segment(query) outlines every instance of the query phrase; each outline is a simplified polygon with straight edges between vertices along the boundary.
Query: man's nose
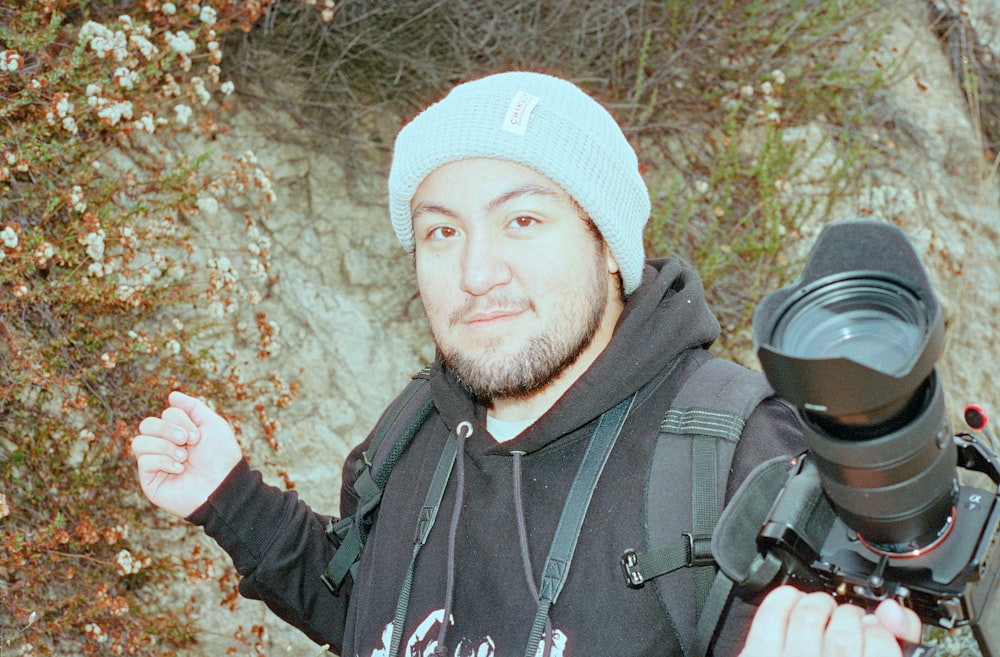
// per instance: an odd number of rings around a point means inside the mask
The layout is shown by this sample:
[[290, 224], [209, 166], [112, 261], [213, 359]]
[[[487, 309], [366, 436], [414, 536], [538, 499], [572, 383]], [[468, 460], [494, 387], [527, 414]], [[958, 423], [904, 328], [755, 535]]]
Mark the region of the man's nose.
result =
[[511, 271], [506, 252], [494, 237], [481, 231], [472, 231], [467, 238], [463, 257], [461, 286], [466, 293], [477, 296], [486, 294], [496, 287], [504, 285], [511, 280]]

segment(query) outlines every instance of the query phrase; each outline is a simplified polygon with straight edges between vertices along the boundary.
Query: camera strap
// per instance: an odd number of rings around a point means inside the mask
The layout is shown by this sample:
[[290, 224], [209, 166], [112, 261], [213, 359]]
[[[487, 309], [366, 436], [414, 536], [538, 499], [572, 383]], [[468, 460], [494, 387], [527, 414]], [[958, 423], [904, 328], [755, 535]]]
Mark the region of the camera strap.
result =
[[773, 503], [787, 480], [790, 459], [784, 455], [762, 463], [746, 479], [720, 517], [711, 542], [712, 550], [718, 569], [699, 617], [691, 653], [692, 657], [703, 657], [707, 655], [718, 625], [728, 606], [733, 589], [737, 583], [751, 591], [761, 590], [777, 577], [782, 565], [778, 557], [769, 552], [761, 553], [745, 548], [755, 544], [757, 535]]
[[541, 584], [539, 588], [538, 605], [526, 646], [525, 657], [533, 657], [538, 651], [538, 647], [543, 638], [550, 607], [555, 603], [566, 581], [583, 523], [595, 488], [635, 399], [633, 394], [602, 414], [588, 445], [563, 507], [560, 519], [543, 568]]

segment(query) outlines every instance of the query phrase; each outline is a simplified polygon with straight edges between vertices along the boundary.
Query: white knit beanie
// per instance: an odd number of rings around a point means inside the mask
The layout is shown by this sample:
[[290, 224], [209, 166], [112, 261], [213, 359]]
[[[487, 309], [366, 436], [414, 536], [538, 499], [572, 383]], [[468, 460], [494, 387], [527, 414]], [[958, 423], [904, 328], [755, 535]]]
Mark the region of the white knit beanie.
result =
[[637, 157], [614, 118], [598, 103], [569, 81], [532, 72], [510, 72], [492, 75], [457, 86], [441, 100], [427, 108], [402, 129], [396, 139], [388, 182], [390, 215], [395, 232], [406, 252], [413, 252], [414, 244], [410, 203], [418, 187], [429, 174], [448, 162], [472, 158], [495, 158], [519, 163], [531, 168], [557, 183], [580, 205], [600, 231], [619, 266], [626, 295], [633, 292], [640, 282], [644, 264], [643, 229], [651, 211], [648, 191], [638, 169]]

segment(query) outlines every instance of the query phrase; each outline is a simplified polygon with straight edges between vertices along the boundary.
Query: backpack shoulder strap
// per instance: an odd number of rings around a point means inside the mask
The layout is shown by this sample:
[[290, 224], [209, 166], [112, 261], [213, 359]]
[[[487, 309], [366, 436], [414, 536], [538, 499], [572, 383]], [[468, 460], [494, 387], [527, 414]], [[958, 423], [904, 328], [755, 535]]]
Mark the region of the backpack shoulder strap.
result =
[[[774, 393], [764, 376], [725, 359], [711, 358], [701, 363], [686, 379], [663, 418], [649, 469], [644, 506], [646, 550], [627, 550], [621, 558], [621, 565], [628, 585], [637, 588], [650, 581], [667, 613], [673, 618], [677, 628], [693, 628], [707, 598], [715, 573], [711, 547], [711, 536], [723, 505], [733, 456], [747, 419], [757, 406]], [[695, 607], [665, 592], [693, 575], [697, 598]], [[694, 637], [684, 630], [681, 642], [690, 646]], [[677, 504], [685, 498], [685, 490], [690, 498], [690, 505]]]
[[332, 592], [337, 593], [347, 574], [353, 570], [360, 556], [391, 471], [433, 408], [428, 384], [430, 372], [429, 367], [425, 367], [413, 376], [406, 387], [387, 408], [376, 425], [368, 445], [354, 464], [356, 476], [352, 489], [359, 499], [355, 514], [328, 523], [326, 533], [337, 547], [321, 578]]

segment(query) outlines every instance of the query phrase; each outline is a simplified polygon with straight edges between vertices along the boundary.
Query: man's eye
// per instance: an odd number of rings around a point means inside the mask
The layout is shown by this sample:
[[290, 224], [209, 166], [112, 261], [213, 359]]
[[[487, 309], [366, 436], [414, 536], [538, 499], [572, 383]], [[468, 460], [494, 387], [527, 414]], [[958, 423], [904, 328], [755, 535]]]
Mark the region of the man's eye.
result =
[[448, 226], [438, 226], [428, 231], [427, 235], [428, 239], [445, 239], [453, 237], [458, 233], [455, 228]]
[[537, 219], [531, 216], [518, 216], [511, 221], [511, 225], [513, 226], [522, 228], [531, 226], [532, 225], [538, 223]]

